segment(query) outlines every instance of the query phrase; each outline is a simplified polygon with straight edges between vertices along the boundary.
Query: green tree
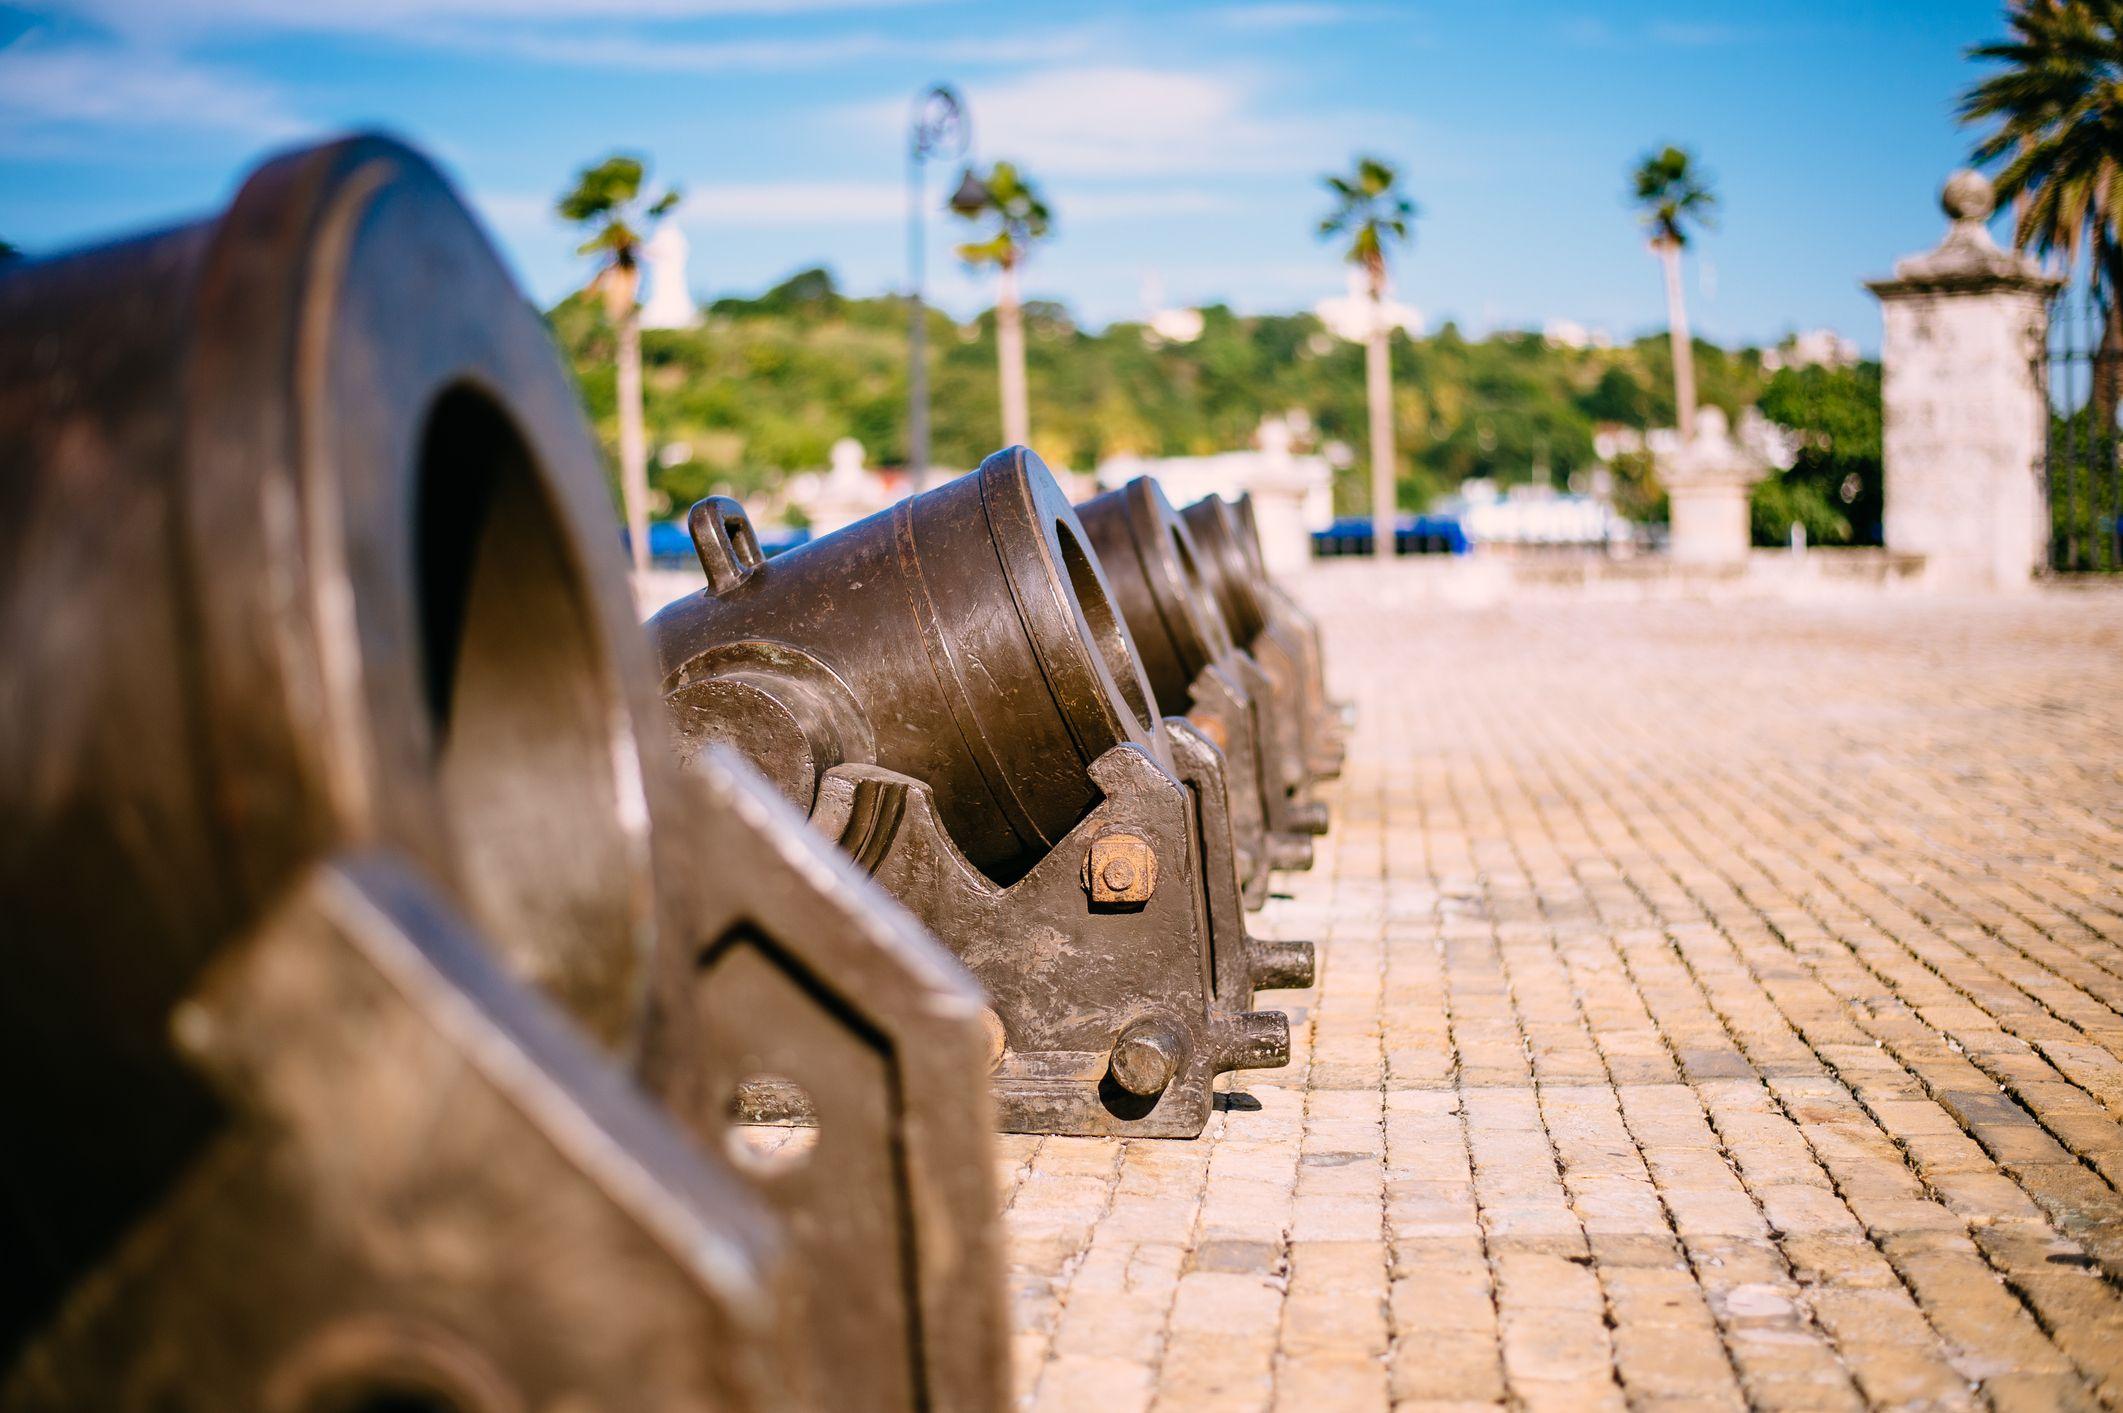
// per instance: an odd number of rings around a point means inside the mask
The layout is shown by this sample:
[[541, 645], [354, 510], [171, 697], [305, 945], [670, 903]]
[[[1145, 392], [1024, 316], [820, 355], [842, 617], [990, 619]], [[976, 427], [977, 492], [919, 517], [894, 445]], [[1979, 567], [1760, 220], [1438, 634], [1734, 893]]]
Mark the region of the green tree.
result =
[[1693, 436], [1697, 403], [1692, 341], [1689, 333], [1681, 273], [1681, 256], [1690, 241], [1690, 227], [1711, 228], [1717, 200], [1691, 151], [1669, 145], [1640, 159], [1631, 176], [1631, 197], [1650, 236], [1650, 247], [1663, 266], [1668, 310], [1678, 428], [1684, 440]]
[[1862, 363], [1852, 368], [1804, 367], [1776, 371], [1761, 395], [1759, 409], [1769, 420], [1799, 434], [1800, 448], [1793, 466], [1756, 484], [1750, 513], [1757, 544], [1785, 543], [1792, 522], [1804, 525], [1809, 542], [1820, 544], [1879, 544], [1883, 503], [1881, 373], [1878, 363]]
[[950, 207], [960, 218], [991, 228], [985, 238], [957, 245], [956, 254], [969, 265], [994, 265], [1000, 275], [996, 310], [997, 352], [1004, 444], [1027, 445], [1030, 440], [1023, 318], [1018, 287], [1018, 271], [1034, 244], [1051, 236], [1052, 214], [1037, 188], [1009, 161], [996, 161], [984, 177], [966, 169]]
[[1372, 311], [1366, 340], [1366, 391], [1370, 437], [1372, 509], [1375, 553], [1388, 558], [1394, 553], [1393, 529], [1397, 511], [1397, 456], [1395, 447], [1389, 328], [1383, 314], [1389, 249], [1407, 242], [1419, 208], [1399, 187], [1396, 169], [1379, 158], [1359, 157], [1349, 176], [1327, 174], [1321, 179], [1334, 198], [1334, 206], [1318, 225], [1321, 239], [1346, 238], [1345, 259], [1363, 270]]
[[1994, 124], [1973, 151], [1977, 162], [1996, 166], [1997, 195], [2015, 206], [2014, 245], [2060, 256], [2068, 271], [2084, 253], [2096, 298], [2102, 304], [2104, 334], [2093, 395], [2105, 425], [2113, 426], [2123, 382], [2123, 155], [2123, 0], [2026, 0], [2008, 10], [2009, 39], [1974, 47], [1969, 55], [2003, 66], [1970, 88], [1960, 102], [1962, 122]]
[[599, 265], [589, 287], [601, 295], [618, 340], [616, 352], [621, 486], [632, 556], [637, 570], [648, 565], [648, 494], [638, 302], [640, 249], [651, 227], [679, 204], [679, 191], [671, 188], [652, 201], [643, 203], [644, 162], [631, 156], [613, 155], [579, 173], [575, 185], [556, 202], [560, 217], [590, 231], [577, 254], [598, 256]]

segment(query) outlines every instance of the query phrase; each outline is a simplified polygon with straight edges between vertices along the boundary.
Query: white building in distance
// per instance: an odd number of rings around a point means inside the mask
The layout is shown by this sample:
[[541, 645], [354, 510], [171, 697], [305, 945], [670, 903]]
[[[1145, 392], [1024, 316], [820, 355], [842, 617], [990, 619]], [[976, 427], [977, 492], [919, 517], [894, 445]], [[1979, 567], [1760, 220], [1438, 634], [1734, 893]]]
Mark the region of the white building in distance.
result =
[[665, 222], [643, 245], [642, 252], [648, 279], [648, 296], [641, 313], [641, 326], [650, 329], [691, 328], [699, 322], [699, 312], [689, 291], [687, 273], [690, 243], [676, 224]]
[[1821, 328], [1790, 334], [1774, 348], [1763, 350], [1762, 367], [1771, 371], [1787, 368], [1797, 369], [1812, 366], [1841, 369], [1855, 366], [1861, 358], [1855, 342], [1830, 329]]
[[[1346, 341], [1361, 343], [1367, 341], [1373, 328], [1373, 305], [1366, 288], [1366, 276], [1361, 269], [1351, 266], [1347, 275], [1346, 293], [1342, 296], [1323, 299], [1315, 304], [1314, 313], [1332, 333]], [[1420, 337], [1425, 327], [1421, 310], [1394, 300], [1390, 283], [1376, 314], [1389, 329], [1400, 328], [1412, 338]]]

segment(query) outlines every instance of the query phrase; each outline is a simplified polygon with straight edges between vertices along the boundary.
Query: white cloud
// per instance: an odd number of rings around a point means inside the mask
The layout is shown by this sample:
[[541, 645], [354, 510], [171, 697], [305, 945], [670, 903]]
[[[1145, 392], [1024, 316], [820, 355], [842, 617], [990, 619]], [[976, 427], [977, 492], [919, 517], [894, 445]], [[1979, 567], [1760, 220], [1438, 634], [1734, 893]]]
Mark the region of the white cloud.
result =
[[1707, 47], [1720, 46], [1739, 42], [1746, 37], [1745, 32], [1734, 26], [1713, 23], [1666, 22], [1653, 24], [1645, 31], [1651, 42], [1678, 47]]
[[688, 189], [678, 216], [688, 228], [708, 231], [720, 227], [765, 227], [839, 225], [864, 225], [904, 219], [906, 195], [903, 187], [893, 182], [836, 181], [778, 181], [711, 184]]
[[0, 131], [10, 142], [67, 128], [224, 132], [255, 141], [278, 140], [306, 130], [272, 88], [162, 53], [98, 43], [51, 44], [29, 38], [0, 50]]
[[[719, 228], [803, 228], [891, 224], [906, 220], [906, 191], [901, 184], [889, 181], [771, 181], [709, 184], [686, 189], [678, 217], [689, 229], [706, 235]], [[1196, 189], [1160, 190], [1072, 190], [1054, 202], [1060, 223], [1092, 223], [1152, 216], [1215, 214], [1235, 209], [1235, 202], [1222, 193]], [[532, 210], [530, 201], [509, 197], [525, 215]], [[934, 213], [941, 233], [951, 229], [939, 213]], [[504, 222], [482, 201], [497, 226]]]
[[1356, 12], [1346, 5], [1331, 3], [1308, 3], [1303, 0], [1294, 0], [1290, 3], [1261, 3], [1236, 5], [1214, 11], [1214, 17], [1218, 23], [1233, 29], [1260, 31], [1276, 31], [1316, 27], [1338, 23], [1353, 17]]
[[957, 0], [75, 0], [74, 11], [122, 33], [160, 35], [188, 32], [286, 30], [392, 32], [416, 41], [424, 27], [463, 22], [505, 24], [788, 16], [925, 7]]
[[[976, 119], [975, 134], [983, 157], [1021, 160], [1037, 177], [1145, 177], [1184, 173], [1281, 173], [1312, 170], [1323, 151], [1338, 152], [1346, 143], [1334, 133], [1332, 118], [1313, 115], [1270, 118], [1257, 111], [1257, 84], [1241, 75], [1117, 65], [1057, 66], [1014, 75], [1004, 82], [967, 84]], [[902, 121], [897, 99], [862, 106], [851, 115], [861, 125]]]
[[1226, 214], [1242, 208], [1229, 193], [1198, 189], [1160, 189], [1102, 190], [1071, 189], [1056, 205], [1058, 218], [1065, 222], [1117, 220], [1150, 217]]
[[939, 65], [1010, 64], [1043, 61], [1089, 52], [1093, 41], [1087, 30], [1010, 36], [980, 36], [940, 41], [874, 33], [798, 39], [687, 40], [638, 34], [561, 32], [458, 25], [426, 28], [418, 35], [419, 43], [471, 52], [496, 53], [547, 64], [645, 72], [696, 73], [808, 71], [897, 58], [922, 58]]

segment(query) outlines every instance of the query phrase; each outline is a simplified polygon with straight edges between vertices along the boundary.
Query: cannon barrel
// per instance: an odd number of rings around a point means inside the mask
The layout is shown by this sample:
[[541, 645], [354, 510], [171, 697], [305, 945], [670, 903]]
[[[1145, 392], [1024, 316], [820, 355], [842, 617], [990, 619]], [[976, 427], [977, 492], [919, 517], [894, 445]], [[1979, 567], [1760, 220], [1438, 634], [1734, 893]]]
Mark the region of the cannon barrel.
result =
[[1318, 780], [1339, 777], [1345, 758], [1344, 736], [1348, 722], [1348, 708], [1329, 697], [1324, 674], [1324, 645], [1318, 623], [1266, 569], [1252, 493], [1243, 491], [1232, 505], [1242, 548], [1266, 585], [1268, 619], [1284, 627], [1299, 655], [1307, 713], [1313, 728], [1306, 770]]
[[799, 808], [812, 808], [819, 776], [836, 764], [860, 762], [899, 771], [933, 787], [951, 839], [975, 865], [1002, 881], [1013, 880], [1085, 817], [1100, 797], [1086, 770], [1103, 752], [1130, 741], [1162, 755], [1159, 718], [1129, 635], [1085, 530], [1051, 475], [1032, 452], [1017, 447], [990, 456], [976, 471], [767, 562], [735, 503], [711, 499], [694, 508], [692, 526], [709, 586], [656, 613], [649, 625], [684, 754], [723, 740], [756, 762]]
[[1263, 579], [1246, 554], [1236, 519], [1228, 503], [1212, 494], [1183, 507], [1179, 512], [1200, 552], [1201, 568], [1212, 598], [1223, 613], [1230, 636], [1241, 646], [1249, 646], [1268, 624]]
[[1253, 897], [1265, 902], [1267, 869], [1310, 867], [1309, 836], [1270, 828], [1287, 823], [1283, 795], [1284, 704], [1249, 651], [1234, 642], [1205, 569], [1206, 555], [1154, 479], [1143, 477], [1079, 504], [1078, 511], [1098, 551], [1163, 710], [1192, 715], [1216, 740], [1226, 755], [1241, 866]]
[[584, 530], [608, 522], [594, 471], [594, 454], [538, 322], [438, 177], [406, 149], [369, 139], [293, 155], [261, 168], [220, 218], [0, 275], [0, 633], [11, 662], [0, 724], [0, 890], [12, 913], [9, 953], [34, 970], [0, 1002], [8, 1073], [45, 1045], [75, 1050], [67, 1084], [24, 1091], [18, 1114], [70, 1136], [47, 1150], [24, 1134], [16, 1152], [48, 1151], [54, 1210], [85, 1209], [139, 1188], [207, 1122], [199, 1096], [175, 1072], [158, 1020], [230, 936], [311, 861], [345, 844], [388, 844], [461, 891], [475, 924], [604, 1040], [617, 1041], [632, 1016], [637, 936], [648, 927], [646, 863], [628, 807], [645, 789], [629, 772], [650, 707], [626, 700], [619, 673], [632, 637], [620, 584], [574, 571], [616, 551]]
[[1211, 602], [1193, 537], [1154, 478], [1141, 477], [1080, 503], [1075, 509], [1100, 559], [1160, 710], [1176, 714], [1186, 712], [1196, 677], [1206, 668], [1226, 657], [1234, 645], [1220, 614]]
[[[386, 138], [353, 138], [270, 160], [212, 220], [0, 271], [0, 913], [0, 1064], [11, 1128], [0, 1158], [0, 1407], [963, 1407], [995, 1406], [1006, 1383], [979, 994], [964, 971], [731, 757], [675, 770], [594, 447], [550, 338], [463, 207], [425, 159]], [[768, 1080], [804, 1094], [822, 1133], [815, 1172], [764, 1178], [730, 1159], [738, 1098]]]

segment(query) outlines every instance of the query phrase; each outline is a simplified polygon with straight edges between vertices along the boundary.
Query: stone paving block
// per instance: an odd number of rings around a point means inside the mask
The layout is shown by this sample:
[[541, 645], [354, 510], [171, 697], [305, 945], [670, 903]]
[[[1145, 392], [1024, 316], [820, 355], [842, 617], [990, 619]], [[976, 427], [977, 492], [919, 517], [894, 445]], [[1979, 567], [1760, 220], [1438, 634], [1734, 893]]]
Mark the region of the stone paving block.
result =
[[1000, 1146], [1019, 1407], [1090, 1410], [1584, 1408], [2123, 1407], [2123, 774], [2123, 593], [2088, 591], [1996, 601], [1608, 603], [1572, 598], [1398, 612], [1371, 565], [1305, 580], [1358, 722], [1314, 871], [1282, 878], [1255, 931], [1320, 941], [1318, 986], [1262, 998], [1293, 1016], [1293, 1066], [1234, 1076], [1204, 1139], [1188, 1143], [1005, 1137]]

